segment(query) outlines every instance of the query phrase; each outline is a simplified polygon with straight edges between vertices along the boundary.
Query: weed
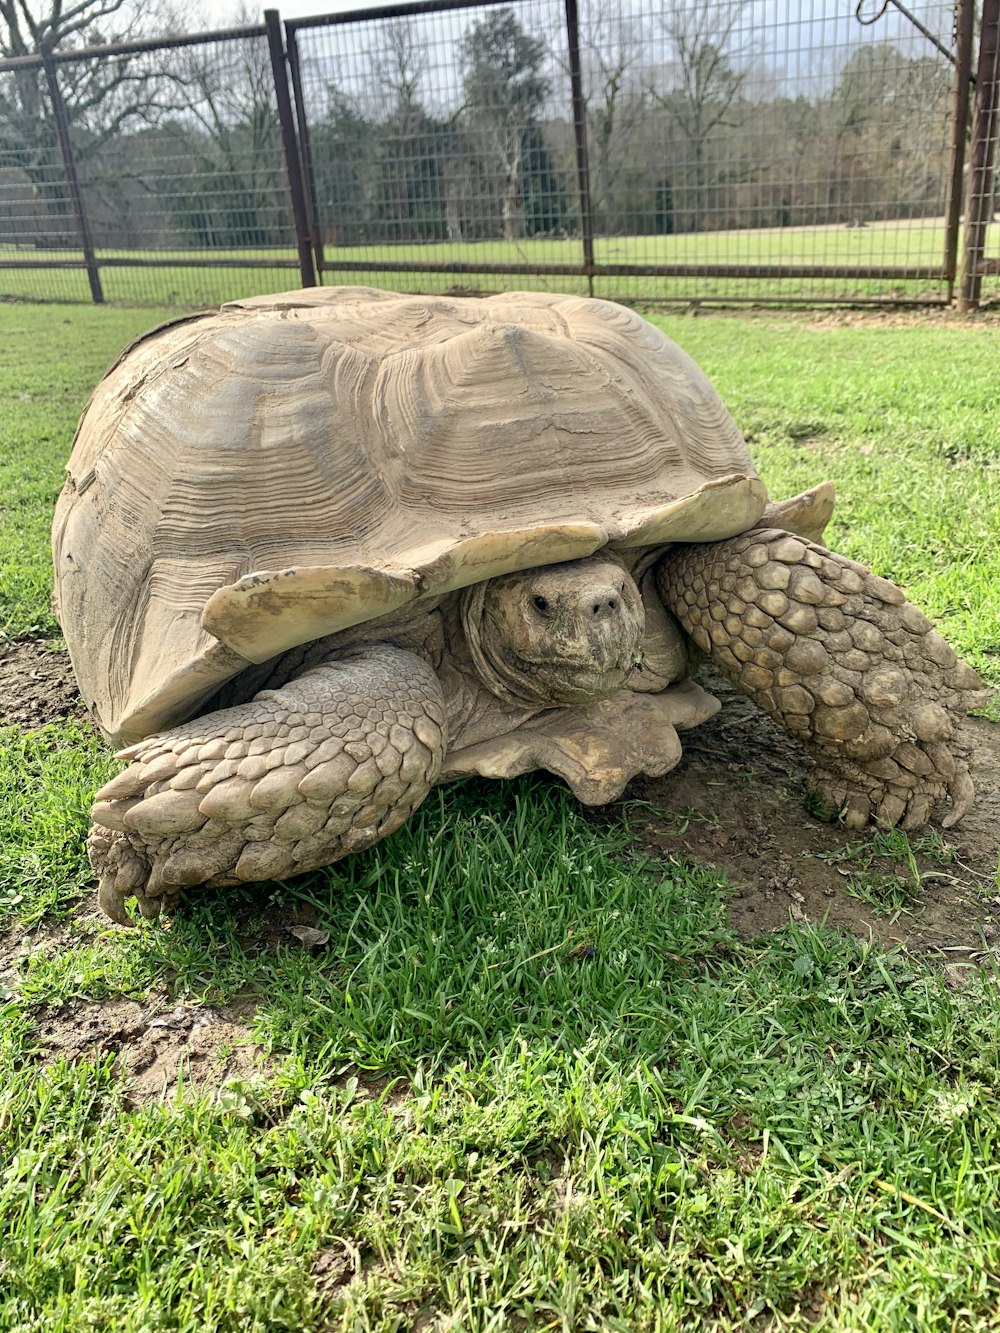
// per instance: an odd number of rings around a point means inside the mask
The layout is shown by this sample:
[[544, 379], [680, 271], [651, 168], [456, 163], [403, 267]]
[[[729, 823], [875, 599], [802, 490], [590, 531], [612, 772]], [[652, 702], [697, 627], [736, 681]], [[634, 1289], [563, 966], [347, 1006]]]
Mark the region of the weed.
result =
[[880, 913], [889, 915], [893, 921], [903, 912], [910, 914], [920, 905], [920, 878], [904, 878], [898, 875], [873, 872], [852, 874], [845, 882], [845, 890], [854, 897], [867, 903]]
[[646, 801], [631, 800], [622, 804], [620, 808], [627, 821], [632, 811], [647, 811], [655, 816], [659, 827], [676, 836], [681, 836], [687, 832], [693, 822], [706, 824], [710, 826], [718, 826], [720, 821], [714, 811], [703, 812], [689, 806], [676, 810], [665, 810]]

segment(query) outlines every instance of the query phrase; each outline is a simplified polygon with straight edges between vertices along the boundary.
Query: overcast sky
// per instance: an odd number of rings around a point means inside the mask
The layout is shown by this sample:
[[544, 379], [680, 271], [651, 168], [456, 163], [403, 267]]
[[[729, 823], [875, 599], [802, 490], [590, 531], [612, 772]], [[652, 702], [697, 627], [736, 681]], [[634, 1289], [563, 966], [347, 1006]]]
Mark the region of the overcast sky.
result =
[[[273, 0], [268, 5], [248, 5], [253, 21], [260, 21], [265, 8], [276, 8], [283, 19], [322, 15], [351, 10], [371, 8], [388, 0]], [[238, 0], [194, 0], [191, 6], [203, 21], [214, 27], [224, 27], [238, 21], [237, 17], [240, 7]]]
[[[187, 12], [197, 14], [200, 26], [224, 27], [238, 22], [241, 8], [250, 15], [250, 22], [259, 22], [266, 7], [277, 8], [282, 18], [294, 18], [373, 8], [389, 0], [272, 0], [258, 5], [248, 0], [241, 6], [240, 0], [188, 0]], [[856, 0], [758, 0], [754, 7], [763, 21], [762, 26], [776, 31], [785, 25], [792, 27], [808, 19], [829, 25], [831, 38], [835, 40], [844, 24], [856, 34], [857, 26], [854, 14]], [[925, 0], [915, 6], [924, 22], [947, 42], [950, 35], [950, 5], [944, 0]], [[879, 37], [890, 38], [905, 34], [912, 38], [915, 34], [900, 14], [889, 6], [875, 29]], [[872, 19], [881, 9], [879, 0], [861, 0], [865, 16]]]
[[[877, 20], [872, 27], [862, 28], [855, 17], [856, 0], [746, 0], [739, 40], [770, 75], [784, 81], [786, 95], [813, 95], [827, 86], [862, 40], [897, 41], [908, 56], [932, 56], [933, 48], [897, 10], [879, 0], [861, 0], [862, 17]], [[191, 16], [190, 28], [221, 28], [245, 22], [260, 23], [265, 8], [274, 6], [285, 20], [368, 9], [385, 4], [389, 0], [264, 0], [180, 0], [181, 12]], [[918, 0], [914, 6], [924, 23], [948, 43], [952, 14], [951, 0]], [[623, 12], [655, 13], [656, 0], [617, 0]], [[357, 42], [364, 49], [371, 35], [362, 24], [353, 37], [336, 38], [336, 44]], [[545, 7], [534, 4], [523, 7], [528, 27], [545, 13]], [[437, 75], [445, 89], [455, 92], [458, 66], [453, 67], [449, 75]], [[434, 19], [416, 19], [418, 33], [433, 33]], [[361, 72], [365, 62], [359, 57], [346, 60], [345, 71]], [[557, 22], [563, 8], [558, 0], [551, 0], [551, 19]], [[317, 38], [316, 52], [331, 48], [332, 38]], [[586, 0], [582, 7], [588, 12], [598, 9], [593, 0]], [[308, 60], [309, 41], [300, 49]], [[469, 23], [483, 14], [474, 10]], [[441, 44], [444, 29], [433, 41]], [[448, 24], [454, 33], [457, 18]]]

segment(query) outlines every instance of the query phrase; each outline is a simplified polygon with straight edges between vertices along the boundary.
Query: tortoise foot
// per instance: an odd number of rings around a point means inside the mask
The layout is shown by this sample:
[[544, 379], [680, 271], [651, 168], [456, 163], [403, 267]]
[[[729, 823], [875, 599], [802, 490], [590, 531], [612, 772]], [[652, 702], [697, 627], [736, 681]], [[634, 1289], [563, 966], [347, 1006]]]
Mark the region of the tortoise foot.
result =
[[323, 866], [382, 839], [406, 821], [438, 777], [446, 746], [445, 720], [438, 678], [417, 656], [384, 644], [314, 667], [278, 690], [264, 690], [248, 703], [216, 712], [145, 740], [120, 753], [131, 765], [97, 794], [88, 851], [99, 880], [99, 904], [116, 922], [131, 924], [124, 904], [134, 896], [143, 915], [151, 918], [175, 902], [182, 890], [200, 884], [217, 886], [291, 877]]
[[987, 698], [976, 672], [960, 659], [897, 587], [845, 557], [781, 530], [760, 530], [711, 546], [678, 546], [667, 552], [657, 567], [658, 587], [665, 601], [693, 638], [736, 686], [750, 695], [776, 720], [804, 742], [817, 763], [816, 787], [850, 827], [861, 827], [870, 819], [913, 830], [926, 825], [938, 800], [951, 799], [945, 827], [957, 822], [971, 805], [974, 793], [959, 724], [967, 712]]

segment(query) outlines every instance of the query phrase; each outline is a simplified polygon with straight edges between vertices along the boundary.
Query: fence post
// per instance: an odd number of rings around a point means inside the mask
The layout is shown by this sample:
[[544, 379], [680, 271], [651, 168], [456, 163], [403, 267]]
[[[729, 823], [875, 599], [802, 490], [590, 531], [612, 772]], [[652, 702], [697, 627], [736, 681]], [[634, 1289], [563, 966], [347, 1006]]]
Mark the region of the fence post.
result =
[[987, 229], [992, 215], [998, 114], [1000, 110], [1000, 0], [983, 0], [972, 131], [970, 169], [966, 213], [963, 271], [958, 309], [964, 311], [976, 309], [979, 304], [982, 280], [982, 265]]
[[564, 0], [570, 69], [572, 103], [583, 254], [583, 263], [588, 285], [588, 293], [593, 296], [594, 262], [592, 220], [586, 123], [586, 108], [582, 87], [577, 0]]
[[75, 214], [81, 241], [92, 299], [94, 303], [102, 304], [104, 300], [99, 271], [72, 150], [67, 113], [58, 82], [55, 63], [50, 44], [43, 44], [41, 49], [42, 61], [58, 135], [66, 179]]
[[282, 140], [299, 261], [301, 284], [304, 288], [318, 286], [313, 260], [309, 224], [301, 171], [299, 151], [289, 93], [286, 56], [278, 10], [269, 9], [264, 11]]
[[317, 272], [321, 285], [325, 259], [323, 235], [305, 103], [301, 80], [301, 70], [295, 28], [286, 25], [286, 43], [289, 71], [291, 78], [298, 132], [310, 208], [312, 241]]
[[970, 91], [972, 84], [971, 70], [976, 0], [956, 0], [955, 15], [955, 71], [951, 120], [950, 171], [947, 196], [944, 259], [948, 304], [952, 303], [957, 275], [957, 262], [961, 223], [966, 142], [969, 113]]

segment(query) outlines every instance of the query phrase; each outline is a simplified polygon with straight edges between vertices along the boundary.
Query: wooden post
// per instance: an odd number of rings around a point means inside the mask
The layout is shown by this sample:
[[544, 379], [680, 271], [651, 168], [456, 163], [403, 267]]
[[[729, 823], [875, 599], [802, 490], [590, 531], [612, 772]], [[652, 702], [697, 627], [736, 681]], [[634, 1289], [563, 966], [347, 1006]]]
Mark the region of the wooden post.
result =
[[975, 0], [956, 0], [955, 21], [955, 75], [953, 89], [950, 160], [951, 166], [948, 189], [944, 259], [948, 303], [953, 302], [957, 273], [958, 252], [961, 224], [966, 144], [969, 114], [970, 91], [972, 87], [971, 69], [975, 11]]
[[588, 152], [586, 128], [586, 108], [582, 87], [577, 0], [565, 0], [565, 11], [571, 83], [572, 108], [576, 150], [577, 177], [581, 227], [584, 271], [587, 278], [589, 295], [593, 296], [594, 259]]
[[301, 78], [301, 70], [295, 28], [286, 24], [286, 41], [289, 73], [291, 77], [302, 162], [309, 197], [312, 240], [316, 268], [321, 284], [325, 257], [323, 235], [304, 95]]
[[995, 174], [996, 143], [1000, 113], [1000, 0], [983, 0], [981, 29], [971, 143], [970, 171], [967, 196], [963, 267], [958, 310], [971, 311], [978, 307], [981, 295], [982, 267], [987, 229], [992, 215]]

